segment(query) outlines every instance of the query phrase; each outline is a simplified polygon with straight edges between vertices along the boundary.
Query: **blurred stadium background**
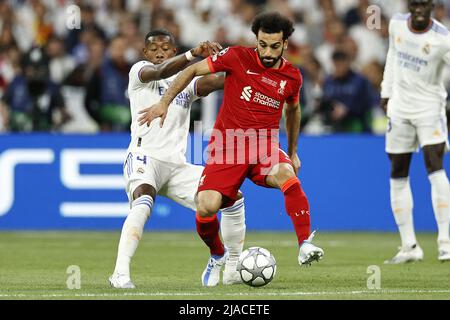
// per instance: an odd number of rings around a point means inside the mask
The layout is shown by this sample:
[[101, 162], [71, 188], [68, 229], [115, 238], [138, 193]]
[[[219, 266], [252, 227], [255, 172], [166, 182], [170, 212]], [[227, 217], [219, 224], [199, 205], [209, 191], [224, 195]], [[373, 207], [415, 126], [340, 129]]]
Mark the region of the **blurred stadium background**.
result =
[[[379, 89], [388, 46], [388, 25], [390, 17], [396, 12], [404, 12], [406, 0], [147, 0], [98, 0], [90, 1], [58, 0], [2, 0], [0, 4], [0, 94], [2, 101], [0, 116], [0, 132], [21, 132], [38, 131], [72, 133], [123, 132], [128, 130], [128, 104], [125, 92], [129, 67], [140, 59], [144, 35], [153, 28], [166, 28], [175, 35], [181, 53], [206, 39], [213, 39], [225, 46], [239, 44], [253, 46], [255, 38], [250, 29], [251, 20], [259, 11], [275, 9], [294, 20], [296, 29], [285, 56], [302, 70], [305, 80], [302, 93], [303, 121], [302, 131], [306, 134], [319, 134], [341, 132], [373, 133], [380, 134], [384, 133], [384, 119], [379, 107]], [[341, 62], [343, 56], [351, 62], [349, 68], [358, 76], [348, 79], [351, 89], [342, 105], [336, 106], [336, 88], [343, 85], [335, 80], [336, 72], [351, 72], [344, 66], [336, 70], [335, 63]], [[192, 112], [192, 121], [202, 120], [207, 128], [213, 122], [220, 98], [204, 100], [205, 108], [196, 105]], [[435, 17], [445, 25], [450, 25], [448, 1], [437, 1]], [[45, 90], [52, 99], [36, 102], [36, 95], [41, 95]], [[381, 15], [374, 22], [374, 10], [379, 10]], [[337, 109], [345, 112], [331, 112]]]

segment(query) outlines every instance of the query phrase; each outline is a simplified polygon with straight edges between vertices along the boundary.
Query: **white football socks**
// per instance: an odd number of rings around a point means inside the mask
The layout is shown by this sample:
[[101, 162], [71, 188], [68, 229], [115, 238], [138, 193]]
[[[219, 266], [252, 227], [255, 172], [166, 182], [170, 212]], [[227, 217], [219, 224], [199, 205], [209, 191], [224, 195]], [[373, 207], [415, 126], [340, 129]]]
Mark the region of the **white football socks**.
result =
[[132, 202], [131, 210], [124, 223], [118, 248], [118, 254], [116, 262], [115, 272], [121, 275], [130, 276], [130, 265], [131, 259], [134, 255], [143, 233], [144, 226], [147, 220], [150, 215], [153, 204], [153, 200], [150, 196], [146, 195], [140, 197]]
[[440, 170], [429, 175], [429, 179], [431, 184], [432, 194], [432, 202], [435, 216], [438, 227], [438, 242], [445, 242], [449, 241], [449, 232], [450, 210], [450, 188], [449, 181], [446, 174], [445, 170]]
[[229, 257], [226, 262], [225, 267], [225, 271], [236, 271], [236, 268], [239, 256], [242, 253], [244, 244], [246, 230], [245, 219], [245, 211], [244, 198], [236, 201], [233, 206], [221, 210], [221, 232], [224, 244], [228, 249], [229, 253]]
[[410, 248], [417, 243], [413, 222], [413, 199], [409, 179], [410, 178], [390, 179], [390, 188], [391, 206], [400, 234], [403, 249], [404, 248]]

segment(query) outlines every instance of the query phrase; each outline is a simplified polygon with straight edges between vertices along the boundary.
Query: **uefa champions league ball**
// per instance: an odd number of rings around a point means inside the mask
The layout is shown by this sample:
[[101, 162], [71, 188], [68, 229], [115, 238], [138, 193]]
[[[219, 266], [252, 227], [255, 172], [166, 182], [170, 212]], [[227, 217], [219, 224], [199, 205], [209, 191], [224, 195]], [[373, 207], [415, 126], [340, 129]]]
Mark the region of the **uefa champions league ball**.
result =
[[273, 255], [266, 249], [259, 247], [252, 247], [242, 252], [238, 260], [237, 269], [243, 282], [248, 285], [254, 287], [260, 287], [266, 285], [272, 281], [276, 273], [276, 261]]

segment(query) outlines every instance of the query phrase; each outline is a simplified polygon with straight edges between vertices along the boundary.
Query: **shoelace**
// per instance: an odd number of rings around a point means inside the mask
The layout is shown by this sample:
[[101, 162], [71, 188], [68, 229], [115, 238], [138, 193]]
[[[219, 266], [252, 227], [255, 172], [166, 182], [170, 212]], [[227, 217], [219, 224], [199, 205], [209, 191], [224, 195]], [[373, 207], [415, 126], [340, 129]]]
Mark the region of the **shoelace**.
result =
[[307, 240], [302, 241], [306, 243], [311, 243], [315, 235], [316, 231], [315, 229], [310, 235]]
[[207, 267], [209, 272], [210, 270], [211, 272], [212, 268], [213, 268], [219, 265], [219, 264], [215, 259], [211, 258], [210, 259]]

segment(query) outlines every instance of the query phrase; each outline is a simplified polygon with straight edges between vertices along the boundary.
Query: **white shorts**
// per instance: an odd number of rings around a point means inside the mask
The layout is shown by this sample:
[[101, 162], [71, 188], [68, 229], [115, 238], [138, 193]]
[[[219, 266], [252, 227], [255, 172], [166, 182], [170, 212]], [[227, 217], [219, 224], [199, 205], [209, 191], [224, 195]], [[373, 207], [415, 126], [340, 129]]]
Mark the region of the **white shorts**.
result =
[[413, 120], [409, 120], [396, 118], [389, 118], [388, 126], [386, 136], [386, 152], [390, 154], [400, 154], [417, 152], [420, 147], [439, 144], [446, 143], [446, 150], [448, 150], [448, 137], [447, 120], [445, 116], [440, 117], [426, 118]]
[[133, 153], [129, 152], [126, 160], [124, 164], [124, 176], [126, 184], [126, 192], [131, 203], [133, 193], [137, 187], [143, 184], [148, 184], [156, 188], [157, 194], [168, 198], [185, 207], [196, 210], [195, 199], [199, 181], [204, 168], [203, 166], [198, 166], [187, 163], [183, 164], [174, 164], [160, 161], [140, 153]]

